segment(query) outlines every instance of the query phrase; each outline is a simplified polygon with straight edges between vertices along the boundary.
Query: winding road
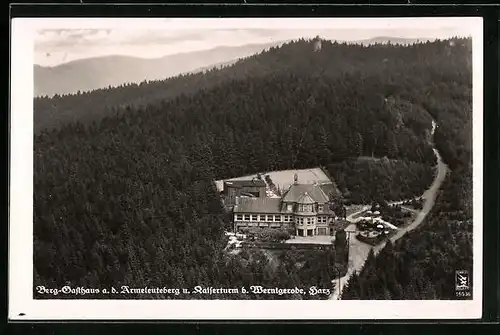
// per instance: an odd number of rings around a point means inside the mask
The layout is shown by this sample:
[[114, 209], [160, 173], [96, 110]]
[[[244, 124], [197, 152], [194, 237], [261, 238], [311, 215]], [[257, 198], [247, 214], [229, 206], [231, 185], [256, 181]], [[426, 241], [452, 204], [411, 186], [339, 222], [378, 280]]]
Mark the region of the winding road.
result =
[[[336, 284], [329, 299], [334, 300], [340, 300], [342, 291], [353, 273], [361, 271], [371, 248], [376, 255], [382, 250], [386, 243], [386, 241], [374, 247], [360, 241], [353, 237], [350, 240], [349, 249], [348, 270], [345, 276], [339, 279], [337, 278], [331, 281]], [[418, 227], [424, 220], [434, 205], [437, 193], [445, 179], [448, 169], [437, 149], [434, 146], [433, 150], [437, 160], [436, 170], [436, 174], [432, 184], [423, 194], [424, 204], [414, 221], [407, 226], [397, 231], [390, 239], [393, 243], [402, 237], [406, 233]], [[368, 205], [358, 211], [349, 215], [346, 219], [352, 223], [353, 217], [369, 208]], [[344, 230], [349, 231], [356, 231], [356, 224], [351, 224]], [[433, 136], [437, 125], [433, 120], [431, 134]]]

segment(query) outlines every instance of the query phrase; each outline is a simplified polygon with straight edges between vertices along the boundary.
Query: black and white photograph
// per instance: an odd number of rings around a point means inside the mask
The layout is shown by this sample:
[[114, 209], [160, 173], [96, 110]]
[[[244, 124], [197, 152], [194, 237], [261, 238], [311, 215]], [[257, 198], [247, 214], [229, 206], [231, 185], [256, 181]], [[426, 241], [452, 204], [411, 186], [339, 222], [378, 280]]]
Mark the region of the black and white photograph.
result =
[[482, 175], [483, 143], [482, 22], [481, 18], [421, 17], [417, 18], [160, 18], [72, 18], [16, 19], [12, 20], [11, 123], [9, 318], [16, 319], [259, 319], [319, 319], [478, 318], [482, 312]]

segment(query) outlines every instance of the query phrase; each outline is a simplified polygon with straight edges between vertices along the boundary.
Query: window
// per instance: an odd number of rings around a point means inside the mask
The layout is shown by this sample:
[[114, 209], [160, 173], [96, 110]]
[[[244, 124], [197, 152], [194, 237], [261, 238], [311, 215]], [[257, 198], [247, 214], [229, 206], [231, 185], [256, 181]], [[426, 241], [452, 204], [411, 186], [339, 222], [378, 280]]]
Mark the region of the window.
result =
[[245, 214], [244, 216], [244, 220], [247, 221], [251, 220], [250, 219], [250, 215], [249, 214]]
[[259, 221], [260, 220], [261, 221], [265, 221], [266, 219], [266, 215], [260, 215]]
[[267, 215], [267, 221], [273, 221], [273, 215]]
[[252, 219], [251, 220], [253, 221], [257, 221], [258, 219], [258, 215], [252, 215]]
[[239, 214], [236, 216], [236, 220], [240, 220], [239, 221], [243, 220], [243, 215]]
[[318, 211], [323, 211], [324, 210], [324, 206], [321, 204], [319, 205], [318, 206]]
[[277, 222], [281, 221], [281, 216], [279, 215], [275, 215], [274, 217], [274, 221], [278, 221]]
[[302, 210], [300, 211], [307, 212], [311, 212], [312, 210], [312, 205], [301, 205]]
[[289, 212], [293, 210], [293, 205], [292, 204], [288, 204], [287, 207], [287, 211], [289, 211]]

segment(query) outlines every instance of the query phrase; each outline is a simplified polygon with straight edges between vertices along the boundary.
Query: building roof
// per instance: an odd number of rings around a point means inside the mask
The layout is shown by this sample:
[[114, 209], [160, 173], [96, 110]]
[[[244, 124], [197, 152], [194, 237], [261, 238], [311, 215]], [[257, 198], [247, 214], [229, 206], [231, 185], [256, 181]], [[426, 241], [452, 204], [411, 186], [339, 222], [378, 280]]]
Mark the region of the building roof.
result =
[[224, 187], [232, 187], [236, 188], [247, 187], [265, 187], [266, 183], [262, 180], [256, 179], [251, 179], [249, 180], [232, 180], [224, 181]]
[[234, 206], [234, 212], [239, 213], [279, 213], [281, 212], [280, 208], [281, 198], [239, 198], [239, 204]]
[[304, 192], [302, 195], [301, 194], [297, 200], [298, 203], [303, 204], [313, 204], [315, 203], [314, 199], [311, 198], [307, 192]]
[[319, 185], [313, 184], [292, 184], [288, 190], [283, 197], [283, 201], [288, 202], [298, 202], [298, 200], [303, 194], [307, 192], [311, 199], [312, 198], [314, 202], [325, 203], [329, 201], [328, 197]]
[[334, 182], [330, 183], [324, 183], [320, 185], [320, 186], [324, 193], [328, 196], [330, 196], [330, 194], [341, 195], [341, 193], [337, 186]]

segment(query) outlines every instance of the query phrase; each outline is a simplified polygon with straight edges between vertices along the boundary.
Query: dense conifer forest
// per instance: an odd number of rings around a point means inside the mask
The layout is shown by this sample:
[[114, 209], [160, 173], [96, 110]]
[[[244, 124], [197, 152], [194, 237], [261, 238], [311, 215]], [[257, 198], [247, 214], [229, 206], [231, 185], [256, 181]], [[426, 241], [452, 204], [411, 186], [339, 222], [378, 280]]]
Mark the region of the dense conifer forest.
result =
[[[342, 296], [343, 299], [469, 299], [473, 296], [457, 297], [455, 290], [455, 270], [466, 270], [472, 279], [473, 261], [472, 238], [473, 229], [472, 210], [472, 84], [459, 95], [453, 88], [459, 86], [460, 82], [449, 83], [447, 91], [443, 82], [438, 85], [443, 87], [441, 100], [430, 98], [423, 105], [434, 116], [438, 123], [435, 138], [436, 146], [441, 153], [445, 162], [451, 170], [438, 194], [434, 208], [425, 223], [393, 244], [388, 243], [378, 256], [370, 255], [359, 275], [353, 276]], [[464, 76], [470, 78], [463, 84], [472, 82], [472, 73], [470, 67], [456, 69]]]
[[[439, 125], [435, 137], [436, 144], [452, 171], [452, 177], [461, 180], [470, 161], [471, 88], [470, 39], [453, 39], [410, 46], [386, 45], [361, 46], [324, 42], [321, 52], [313, 52], [310, 41], [300, 40], [241, 61], [225, 69], [138, 85], [131, 85], [69, 96], [35, 99], [35, 122], [39, 127], [35, 137], [34, 216], [34, 284], [54, 287], [66, 284], [89, 287], [135, 286], [192, 288], [196, 285], [234, 287], [251, 284], [277, 285], [289, 274], [291, 285], [323, 285], [336, 275], [326, 268], [336, 256], [322, 256], [306, 263], [317, 270], [290, 274], [291, 269], [280, 267], [279, 276], [269, 274], [262, 267], [258, 253], [244, 261], [242, 256], [230, 256], [223, 250], [227, 241], [223, 234], [229, 222], [212, 180], [272, 170], [324, 166], [352, 201], [361, 202], [376, 194], [388, 200], [421, 195], [431, 182], [435, 161], [429, 135], [433, 118]], [[455, 238], [441, 239], [443, 258], [451, 251], [468, 258], [467, 246], [470, 241], [467, 225], [456, 225], [448, 229], [451, 213], [459, 212], [462, 221], [461, 206], [471, 200], [460, 193], [450, 191], [440, 196], [440, 207], [432, 217], [438, 224], [427, 223], [423, 228], [438, 237], [445, 233]], [[405, 238], [407, 245], [422, 243], [421, 231]], [[446, 272], [450, 263], [433, 258], [435, 270]], [[427, 286], [433, 275], [424, 273], [420, 277]], [[414, 262], [426, 255], [418, 254]], [[215, 295], [206, 298], [228, 298]]]
[[[190, 94], [234, 80], [290, 73], [315, 77], [341, 77], [347, 74], [361, 74], [359, 80], [370, 74], [377, 76], [384, 75], [376, 85], [383, 83], [383, 87], [375, 86], [374, 96], [379, 97], [404, 94], [405, 97], [425, 96], [428, 90], [436, 89], [441, 82], [457, 81], [457, 85], [446, 88], [450, 93], [459, 95], [463, 93], [460, 83], [464, 80], [460, 73], [456, 73], [457, 68], [470, 67], [470, 58], [466, 59], [461, 56], [465, 53], [471, 53], [471, 40], [456, 39], [452, 46], [446, 40], [406, 46], [385, 45], [381, 44], [369, 46], [323, 41], [321, 52], [312, 53], [312, 43], [302, 40], [279, 47], [275, 47], [256, 55], [240, 60], [232, 66], [193, 74], [182, 75], [160, 81], [145, 82], [138, 84], [125, 84], [118, 87], [91, 91], [68, 95], [57, 95], [53, 98], [39, 97], [34, 99], [35, 121], [35, 128], [37, 132], [74, 121], [89, 122], [114, 114], [116, 106], [142, 106], [175, 97], [181, 94]], [[410, 72], [417, 75], [406, 76]], [[422, 86], [431, 83], [427, 88]], [[439, 90], [436, 97], [439, 101]]]
[[332, 172], [332, 177], [335, 181], [342, 192], [345, 204], [368, 204], [374, 201], [378, 202], [383, 201], [394, 201], [414, 198], [419, 190], [423, 191], [422, 185], [431, 185], [433, 178], [433, 170], [427, 165], [409, 161], [384, 158], [380, 159], [368, 157], [348, 159], [341, 162], [328, 165], [328, 171]]
[[472, 297], [460, 297], [455, 294], [455, 270], [467, 270], [472, 279], [473, 260], [472, 247], [472, 177], [470, 167], [453, 171], [443, 187], [432, 213], [420, 227], [403, 237], [394, 244], [388, 243], [375, 258], [373, 252], [368, 258], [363, 269], [359, 274], [352, 277], [342, 295], [342, 299], [359, 299], [363, 300], [382, 299], [408, 300], [421, 299], [471, 299]]

